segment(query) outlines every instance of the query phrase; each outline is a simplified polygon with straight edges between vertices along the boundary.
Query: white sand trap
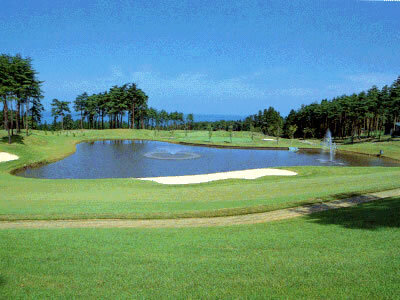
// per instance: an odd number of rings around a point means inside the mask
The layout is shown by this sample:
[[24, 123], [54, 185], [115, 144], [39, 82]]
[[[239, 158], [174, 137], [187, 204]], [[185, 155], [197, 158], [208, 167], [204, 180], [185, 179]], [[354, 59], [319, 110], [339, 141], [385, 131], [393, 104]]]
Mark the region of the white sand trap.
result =
[[264, 139], [262, 140], [264, 141], [275, 141], [275, 139], [266, 138]]
[[20, 158], [16, 155], [5, 152], [0, 152], [0, 163], [3, 162], [5, 162], [19, 159]]
[[209, 174], [193, 175], [177, 176], [159, 177], [137, 178], [141, 180], [153, 181], [164, 184], [192, 184], [208, 182], [217, 180], [230, 179], [254, 179], [265, 176], [293, 176], [298, 174], [292, 171], [284, 170], [280, 169], [260, 168], [262, 169], [253, 169], [237, 171], [214, 173]]

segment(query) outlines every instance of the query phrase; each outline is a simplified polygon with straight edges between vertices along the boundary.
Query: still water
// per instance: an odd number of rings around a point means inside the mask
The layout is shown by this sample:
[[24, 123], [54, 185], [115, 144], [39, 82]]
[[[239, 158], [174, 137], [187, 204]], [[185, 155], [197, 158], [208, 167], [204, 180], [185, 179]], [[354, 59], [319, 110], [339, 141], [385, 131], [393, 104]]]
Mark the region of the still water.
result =
[[357, 166], [400, 166], [395, 162], [375, 157], [337, 153], [331, 163], [329, 153], [322, 151], [302, 151], [294, 152], [283, 150], [222, 149], [206, 147], [177, 145], [163, 142], [135, 140], [114, 140], [112, 141], [100, 141], [78, 144], [75, 153], [60, 161], [37, 168], [29, 168], [16, 175], [27, 177], [56, 179], [65, 178], [72, 178], [77, 179], [147, 177], [189, 175], [259, 168], [283, 166], [320, 166], [324, 165]]

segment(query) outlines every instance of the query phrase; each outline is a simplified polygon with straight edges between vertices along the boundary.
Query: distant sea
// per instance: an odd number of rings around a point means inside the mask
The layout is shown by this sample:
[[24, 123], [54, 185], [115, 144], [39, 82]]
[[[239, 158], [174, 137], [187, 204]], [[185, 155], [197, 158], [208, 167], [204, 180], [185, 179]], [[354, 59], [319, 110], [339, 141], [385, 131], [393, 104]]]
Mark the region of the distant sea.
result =
[[194, 121], [197, 122], [207, 121], [211, 122], [223, 120], [228, 121], [233, 121], [242, 120], [246, 118], [248, 116], [238, 115], [234, 115], [214, 114], [194, 114]]
[[[247, 117], [246, 116], [240, 115], [217, 114], [194, 114], [194, 121], [197, 122], [202, 122], [207, 121], [211, 122], [223, 120], [230, 121], [242, 120]], [[50, 111], [44, 111], [43, 114], [42, 123], [46, 122], [50, 125], [53, 121], [53, 118]], [[80, 118], [79, 114], [73, 113], [72, 116], [75, 120]]]

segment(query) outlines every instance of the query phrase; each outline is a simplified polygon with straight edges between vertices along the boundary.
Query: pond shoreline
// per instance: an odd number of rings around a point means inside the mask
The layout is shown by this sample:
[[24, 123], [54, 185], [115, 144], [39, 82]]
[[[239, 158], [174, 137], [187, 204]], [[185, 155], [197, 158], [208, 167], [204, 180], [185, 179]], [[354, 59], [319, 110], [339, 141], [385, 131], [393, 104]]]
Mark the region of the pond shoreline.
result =
[[[276, 150], [289, 151], [289, 147], [279, 147], [247, 146], [225, 145], [213, 144], [197, 143], [160, 139], [152, 139], [140, 138], [136, 139], [126, 138], [123, 139], [119, 138], [98, 138], [94, 139], [86, 139], [78, 141], [74, 141], [74, 151], [70, 151], [59, 157], [53, 159], [47, 160], [43, 160], [19, 167], [11, 170], [9, 173], [14, 176], [19, 177], [23, 177], [16, 175], [30, 168], [39, 168], [49, 164], [57, 162], [62, 160], [76, 153], [77, 145], [84, 143], [91, 143], [99, 141], [138, 141], [163, 142], [173, 144], [186, 146], [203, 147], [219, 149], [227, 149], [260, 150]], [[382, 155], [376, 155], [372, 154], [346, 150], [337, 149], [337, 153], [342, 153], [372, 157], [378, 157], [386, 161], [396, 163], [400, 163], [400, 160], [389, 157]], [[316, 153], [321, 151], [321, 148], [296, 147], [299, 151], [303, 152]], [[42, 178], [38, 178], [30, 177], [36, 179], [44, 179]], [[282, 165], [281, 167], [286, 167]]]

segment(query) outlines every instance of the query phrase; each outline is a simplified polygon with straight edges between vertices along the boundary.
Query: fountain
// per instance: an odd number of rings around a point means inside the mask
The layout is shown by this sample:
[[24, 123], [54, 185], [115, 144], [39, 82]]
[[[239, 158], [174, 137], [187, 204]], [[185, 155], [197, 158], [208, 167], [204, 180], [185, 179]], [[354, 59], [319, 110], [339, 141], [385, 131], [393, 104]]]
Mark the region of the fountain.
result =
[[336, 144], [333, 141], [332, 134], [331, 136], [331, 131], [328, 129], [326, 133], [325, 137], [321, 144], [324, 149], [329, 150], [330, 154], [330, 162], [334, 162], [333, 161], [334, 154], [337, 148]]
[[168, 147], [159, 147], [154, 151], [145, 153], [144, 156], [148, 158], [164, 160], [183, 160], [199, 158], [201, 156], [198, 154], [193, 152], [182, 150], [180, 146], [180, 148]]

